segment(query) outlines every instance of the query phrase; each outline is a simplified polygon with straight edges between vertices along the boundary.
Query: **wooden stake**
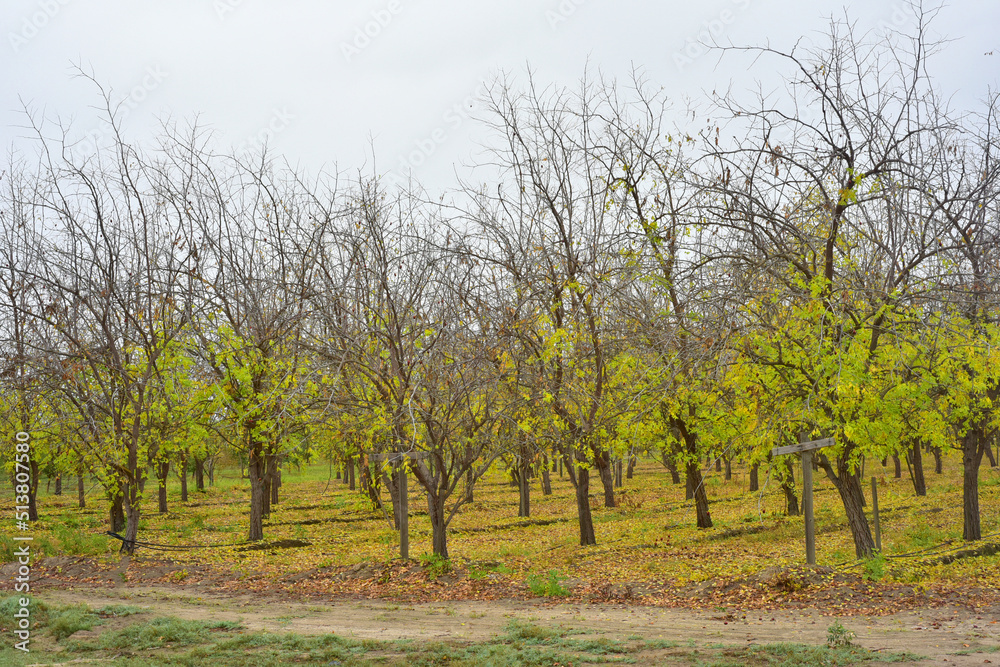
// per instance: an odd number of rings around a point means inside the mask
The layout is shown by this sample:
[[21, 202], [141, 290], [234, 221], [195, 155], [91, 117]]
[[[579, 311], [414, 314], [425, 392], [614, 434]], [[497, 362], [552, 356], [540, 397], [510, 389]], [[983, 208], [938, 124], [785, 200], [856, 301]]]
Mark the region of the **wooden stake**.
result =
[[398, 468], [398, 478], [400, 514], [400, 556], [402, 560], [408, 560], [409, 539], [408, 530], [408, 506], [407, 477], [404, 465], [400, 464]]
[[802, 451], [803, 479], [803, 511], [805, 518], [806, 556], [807, 564], [812, 565], [816, 564], [815, 543], [815, 529], [813, 509], [813, 487], [812, 464], [812, 450]]

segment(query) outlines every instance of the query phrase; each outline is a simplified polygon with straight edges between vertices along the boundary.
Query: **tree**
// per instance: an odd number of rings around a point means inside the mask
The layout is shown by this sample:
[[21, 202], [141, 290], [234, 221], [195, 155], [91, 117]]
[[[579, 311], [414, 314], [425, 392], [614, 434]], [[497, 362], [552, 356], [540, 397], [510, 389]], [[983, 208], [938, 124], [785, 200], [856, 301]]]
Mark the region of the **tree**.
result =
[[606, 506], [615, 506], [609, 444], [628, 398], [612, 393], [611, 361], [623, 343], [614, 313], [615, 279], [621, 267], [617, 251], [621, 223], [609, 206], [614, 178], [607, 166], [593, 158], [606, 125], [597, 107], [599, 88], [584, 77], [577, 93], [555, 89], [538, 91], [530, 78], [526, 92], [518, 93], [508, 81], [497, 80], [487, 102], [491, 125], [498, 138], [488, 170], [498, 179], [496, 187], [469, 189], [473, 203], [468, 219], [476, 231], [477, 245], [471, 251], [511, 287], [506, 303], [513, 320], [507, 331], [518, 341], [531, 393], [544, 401], [553, 416], [562, 455], [574, 471], [581, 546], [596, 543], [589, 501], [590, 468], [597, 468], [604, 488]]
[[110, 91], [101, 90], [105, 109], [112, 131], [107, 143], [90, 156], [73, 156], [64, 142], [50, 142], [37, 124], [41, 159], [31, 189], [21, 190], [22, 204], [36, 220], [31, 241], [36, 264], [23, 268], [20, 279], [42, 296], [40, 309], [18, 308], [19, 312], [47, 331], [45, 355], [57, 386], [65, 381], [66, 368], [82, 370], [99, 400], [88, 400], [83, 412], [105, 425], [105, 437], [94, 450], [107, 470], [114, 471], [111, 487], [122, 493], [126, 523], [122, 549], [132, 551], [137, 532], [149, 453], [148, 412], [162, 354], [185, 325], [184, 315], [173, 307], [182, 286], [181, 277], [192, 268], [192, 256], [177, 248], [178, 222], [163, 205], [162, 181], [170, 176], [169, 166], [154, 161], [124, 140]]
[[771, 48], [745, 49], [761, 57], [772, 57], [790, 65], [795, 74], [786, 79], [787, 99], [760, 99], [756, 105], [742, 105], [729, 98], [718, 98], [720, 111], [733, 119], [724, 127], [748, 138], [714, 145], [715, 136], [705, 136], [711, 155], [721, 241], [733, 267], [759, 285], [744, 298], [755, 307], [748, 312], [761, 344], [746, 350], [774, 381], [768, 389], [788, 396], [786, 419], [797, 423], [802, 436], [835, 435], [838, 448], [818, 454], [818, 463], [836, 487], [844, 504], [858, 556], [870, 555], [875, 545], [862, 507], [863, 496], [857, 473], [863, 450], [852, 434], [857, 419], [856, 387], [868, 384], [867, 375], [895, 315], [916, 301], [928, 288], [922, 271], [936, 251], [942, 230], [937, 218], [918, 216], [918, 192], [927, 183], [915, 157], [939, 133], [950, 127], [925, 73], [925, 61], [935, 47], [927, 38], [927, 24], [934, 12], [916, 11], [917, 28], [911, 38], [889, 35], [882, 42], [856, 38], [852, 25], [832, 21], [827, 48], [783, 52]]
[[251, 490], [248, 539], [254, 542], [263, 538], [263, 521], [277, 497], [283, 449], [295, 441], [289, 437], [306, 426], [302, 417], [315, 402], [318, 391], [314, 369], [302, 344], [303, 329], [308, 319], [316, 261], [326, 219], [313, 215], [312, 202], [295, 174], [277, 170], [265, 152], [250, 162], [229, 158], [213, 160], [195, 133], [187, 143], [176, 142], [175, 160], [194, 174], [193, 182], [171, 192], [171, 200], [195, 236], [189, 240], [191, 250], [201, 257], [197, 276], [206, 302], [204, 316], [194, 319], [200, 361], [213, 376], [220, 420], [212, 424], [218, 433], [228, 435], [235, 447], [247, 455]]

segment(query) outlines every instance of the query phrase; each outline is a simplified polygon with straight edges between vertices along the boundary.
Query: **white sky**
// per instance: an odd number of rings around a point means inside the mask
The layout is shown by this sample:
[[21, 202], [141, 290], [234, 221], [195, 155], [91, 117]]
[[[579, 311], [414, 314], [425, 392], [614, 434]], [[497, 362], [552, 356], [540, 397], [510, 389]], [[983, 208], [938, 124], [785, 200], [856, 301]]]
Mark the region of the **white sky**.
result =
[[[483, 128], [470, 119], [478, 89], [502, 68], [523, 78], [529, 64], [541, 83], [573, 84], [587, 65], [608, 75], [626, 79], [633, 66], [642, 67], [649, 82], [664, 86], [673, 98], [697, 97], [716, 86], [752, 87], [754, 79], [769, 75], [762, 67], [747, 72], [748, 61], [698, 54], [694, 42], [711, 33], [721, 42], [788, 47], [800, 38], [820, 41], [831, 14], [851, 17], [862, 31], [907, 26], [904, 1], [710, 0], [675, 2], [588, 0], [359, 0], [355, 1], [283, 0], [3, 0], [0, 49], [0, 144], [27, 149], [23, 103], [51, 120], [71, 121], [73, 137], [93, 136], [101, 127], [91, 107], [100, 101], [93, 84], [73, 76], [72, 63], [80, 63], [126, 103], [128, 138], [144, 143], [154, 135], [160, 118], [191, 119], [196, 115], [215, 132], [218, 148], [253, 144], [268, 136], [270, 147], [313, 174], [321, 168], [352, 170], [371, 164], [372, 143], [379, 173], [402, 172], [411, 164], [414, 176], [433, 190], [450, 186], [454, 167], [468, 161]], [[1000, 81], [1000, 3], [995, 0], [952, 0], [932, 27], [954, 40], [932, 66], [942, 91], [955, 94], [955, 105], [969, 107]]]

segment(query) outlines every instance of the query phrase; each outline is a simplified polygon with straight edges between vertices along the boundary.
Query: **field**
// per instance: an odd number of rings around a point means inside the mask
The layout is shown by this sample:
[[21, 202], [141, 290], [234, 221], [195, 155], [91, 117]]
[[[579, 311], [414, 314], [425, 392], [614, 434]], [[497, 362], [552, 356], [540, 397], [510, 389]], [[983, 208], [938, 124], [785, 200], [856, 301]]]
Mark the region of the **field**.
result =
[[[265, 664], [286, 659], [308, 664], [577, 664], [631, 661], [638, 664], [861, 664], [871, 659], [917, 660], [914, 654], [982, 664], [999, 645], [1000, 555], [990, 545], [1000, 541], [1000, 468], [982, 468], [983, 544], [963, 544], [958, 461], [946, 459], [944, 474], [928, 473], [928, 496], [915, 498], [904, 468], [901, 480], [874, 461], [865, 473], [878, 479], [883, 555], [857, 562], [841, 505], [829, 481], [816, 476], [817, 567], [805, 568], [802, 518], [784, 516], [784, 496], [774, 479], [761, 474], [761, 493], [749, 494], [745, 471], [735, 466], [731, 482], [713, 470], [706, 480], [715, 528], [695, 529], [693, 507], [659, 464], [644, 460], [619, 491], [619, 508], [606, 508], [593, 497], [598, 545], [579, 547], [571, 483], [554, 473], [552, 496], [532, 487], [531, 518], [517, 517], [517, 491], [499, 471], [484, 480], [451, 525], [448, 562], [430, 556], [430, 527], [422, 500], [411, 487], [411, 562], [398, 561], [397, 536], [386, 517], [320, 465], [285, 470], [281, 501], [266, 524], [264, 543], [245, 544], [249, 487], [234, 468], [220, 470], [214, 486], [182, 503], [172, 487], [168, 515], [155, 515], [155, 503], [148, 504], [139, 539], [156, 545], [200, 547], [165, 551], [142, 547], [131, 559], [118, 556], [118, 541], [106, 535], [105, 503], [95, 495], [81, 511], [74, 495], [41, 495], [41, 521], [32, 531], [34, 590], [45, 605], [30, 661], [7, 648], [3, 664], [42, 664], [39, 660], [130, 658], [132, 664], [198, 664], [208, 650], [223, 664]], [[839, 620], [859, 636], [855, 643], [834, 641]], [[14, 561], [15, 542], [5, 533], [3, 561]], [[9, 581], [17, 566], [7, 565], [3, 573]]]

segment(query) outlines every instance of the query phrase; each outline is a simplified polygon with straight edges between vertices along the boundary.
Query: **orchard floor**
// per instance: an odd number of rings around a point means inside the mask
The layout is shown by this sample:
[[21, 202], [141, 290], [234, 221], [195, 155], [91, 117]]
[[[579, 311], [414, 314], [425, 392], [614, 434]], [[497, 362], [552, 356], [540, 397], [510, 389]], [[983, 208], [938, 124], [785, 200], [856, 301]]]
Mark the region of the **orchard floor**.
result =
[[[310, 636], [333, 634], [346, 639], [379, 641], [364, 658], [374, 664], [407, 664], [406, 656], [391, 649], [398, 640], [461, 646], [501, 640], [514, 622], [540, 636], [550, 633], [563, 641], [586, 640], [589, 647], [603, 640], [619, 641], [629, 663], [642, 665], [749, 664], [789, 664], [751, 659], [755, 647], [784, 643], [815, 647], [826, 646], [829, 627], [837, 621], [856, 634], [855, 644], [877, 654], [906, 653], [909, 657], [895, 664], [920, 665], [967, 665], [1000, 664], [1000, 603], [963, 600], [958, 605], [928, 597], [925, 608], [910, 608], [883, 615], [845, 615], [829, 608], [748, 608], [722, 607], [697, 609], [643, 604], [639, 601], [556, 602], [549, 599], [411, 600], [366, 599], [359, 596], [297, 596], [286, 587], [265, 586], [240, 590], [230, 578], [203, 571], [197, 583], [171, 583], [169, 573], [152, 584], [119, 575], [144, 569], [155, 574], [172, 571], [169, 563], [138, 558], [115, 570], [79, 559], [51, 560], [36, 582], [37, 598], [52, 606], [87, 604], [92, 610], [121, 604], [140, 608], [142, 612], [75, 633], [69, 639], [83, 642], [111, 629], [156, 616], [207, 622], [231, 621], [243, 631]], [[64, 653], [61, 663], [139, 657], [157, 665], [157, 655], [172, 653], [171, 647], [90, 657]], [[39, 644], [33, 664], [50, 664], [60, 646]], [[574, 653], [579, 662], [541, 664], [591, 664], [608, 659], [607, 653], [591, 654], [585, 650]], [[311, 662], [306, 652], [291, 661], [301, 664], [352, 664], [336, 662]], [[869, 664], [863, 661], [831, 664]]]
[[[398, 536], [387, 513], [373, 509], [364, 494], [334, 480], [329, 466], [317, 464], [285, 472], [281, 502], [273, 508], [262, 542], [247, 544], [249, 487], [236, 468], [220, 468], [214, 485], [182, 502], [171, 479], [167, 514], [146, 505], [138, 534], [147, 543], [128, 561], [117, 553], [121, 542], [107, 535], [107, 507], [98, 489], [81, 509], [72, 496], [41, 493], [40, 520], [30, 525], [32, 593], [49, 608], [39, 608], [30, 657], [11, 650], [17, 548], [12, 505], [0, 509], [0, 575], [7, 596], [0, 600], [0, 667], [65, 664], [260, 666], [264, 665], [582, 665], [589, 664], [686, 665], [848, 665], [893, 660], [898, 664], [1000, 664], [1000, 466], [981, 470], [982, 541], [962, 541], [961, 468], [954, 456], [945, 456], [943, 473], [929, 475], [927, 496], [915, 497], [909, 479], [875, 463], [867, 466], [878, 485], [883, 553], [874, 559], [858, 560], [837, 493], [822, 476], [815, 479], [818, 568], [803, 567], [802, 518], [785, 516], [785, 497], [773, 474], [762, 475], [761, 490], [750, 493], [746, 468], [736, 466], [732, 480], [706, 469], [713, 528], [697, 529], [692, 505], [658, 462], [644, 460], [616, 494], [617, 507], [605, 507], [600, 495], [590, 498], [598, 545], [579, 546], [574, 490], [568, 480], [553, 472], [551, 496], [534, 489], [530, 519], [518, 516], [517, 494], [501, 469], [484, 476], [449, 528], [450, 561], [433, 557], [425, 499], [414, 489], [410, 501], [410, 562], [398, 560]], [[828, 634], [840, 623], [863, 649], [827, 648]]]

